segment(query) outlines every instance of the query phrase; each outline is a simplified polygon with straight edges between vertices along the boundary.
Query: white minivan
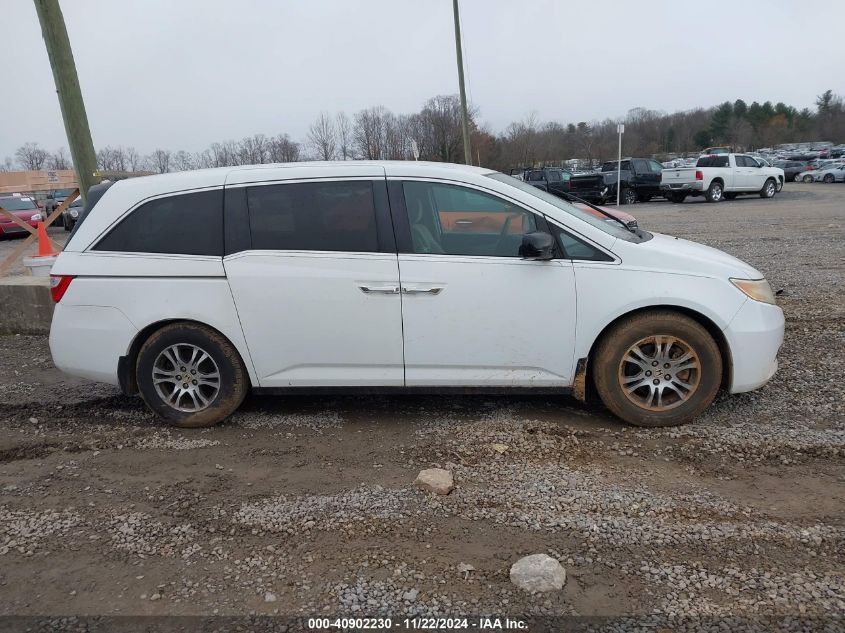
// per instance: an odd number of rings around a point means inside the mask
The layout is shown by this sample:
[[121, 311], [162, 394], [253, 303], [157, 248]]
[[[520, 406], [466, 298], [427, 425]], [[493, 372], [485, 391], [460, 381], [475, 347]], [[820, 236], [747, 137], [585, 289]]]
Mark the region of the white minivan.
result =
[[138, 393], [155, 413], [178, 427], [202, 427], [220, 422], [236, 410], [249, 390], [273, 393], [526, 390], [532, 392], [567, 392], [582, 400], [594, 392], [615, 415], [638, 426], [664, 426], [688, 422], [708, 406], [721, 387], [732, 393], [754, 390], [772, 378], [785, 321], [761, 272], [714, 248], [636, 228], [588, 207], [578, 207], [509, 176], [482, 168], [423, 162], [337, 162], [232, 167], [135, 178], [93, 188], [85, 210], [51, 271], [55, 312], [49, 341], [55, 365], [68, 373], [120, 386], [126, 394]]

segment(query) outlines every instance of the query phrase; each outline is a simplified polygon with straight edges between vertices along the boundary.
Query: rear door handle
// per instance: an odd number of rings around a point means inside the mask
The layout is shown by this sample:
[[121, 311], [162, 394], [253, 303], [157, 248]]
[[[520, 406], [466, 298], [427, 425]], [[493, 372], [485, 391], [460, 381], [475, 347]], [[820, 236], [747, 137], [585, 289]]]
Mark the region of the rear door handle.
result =
[[366, 294], [400, 294], [400, 286], [393, 284], [382, 285], [380, 284], [359, 284], [359, 289]]
[[440, 285], [422, 284], [402, 284], [402, 292], [408, 294], [423, 294], [438, 295], [443, 290], [445, 286]]

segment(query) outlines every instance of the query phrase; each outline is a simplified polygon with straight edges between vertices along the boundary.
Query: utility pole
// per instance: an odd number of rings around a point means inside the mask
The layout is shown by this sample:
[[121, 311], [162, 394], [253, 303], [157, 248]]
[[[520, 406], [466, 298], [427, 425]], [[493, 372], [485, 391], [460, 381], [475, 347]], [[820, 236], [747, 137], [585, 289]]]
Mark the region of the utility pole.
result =
[[96, 157], [69, 39], [60, 6], [58, 0], [34, 0], [54, 79], [71, 155], [83, 201], [87, 198], [88, 187], [100, 181], [94, 174], [96, 167]]
[[618, 146], [617, 178], [617, 207], [620, 206], [621, 180], [621, 158], [622, 154], [621, 150], [622, 144], [622, 136], [624, 132], [624, 124], [617, 124], [617, 132], [619, 137]]
[[465, 165], [472, 165], [468, 115], [465, 86], [459, 14], [458, 0], [453, 0], [453, 8], [457, 59], [459, 84], [461, 108], [461, 117], [463, 141]]

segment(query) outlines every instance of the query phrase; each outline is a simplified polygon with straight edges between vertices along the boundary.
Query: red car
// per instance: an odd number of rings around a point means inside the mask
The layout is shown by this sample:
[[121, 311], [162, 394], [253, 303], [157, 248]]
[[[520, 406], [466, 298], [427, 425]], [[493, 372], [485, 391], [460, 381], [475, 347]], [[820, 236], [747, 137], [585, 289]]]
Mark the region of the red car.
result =
[[[6, 197], [0, 197], [0, 208], [10, 211], [19, 218], [34, 228], [37, 228], [37, 222], [43, 219], [41, 211], [37, 206], [32, 198], [20, 196], [8, 196]], [[19, 234], [29, 234], [26, 230], [11, 220], [4, 214], [0, 214], [0, 235]]]

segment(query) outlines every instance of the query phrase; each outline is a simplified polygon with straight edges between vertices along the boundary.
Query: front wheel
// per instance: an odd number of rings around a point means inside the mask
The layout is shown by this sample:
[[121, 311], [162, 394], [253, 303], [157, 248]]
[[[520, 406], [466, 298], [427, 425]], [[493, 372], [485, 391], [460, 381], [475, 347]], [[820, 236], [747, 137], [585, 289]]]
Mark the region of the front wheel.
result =
[[705, 194], [706, 201], [712, 203], [721, 201], [723, 196], [723, 188], [721, 183], [715, 181], [710, 184]]
[[635, 204], [638, 200], [636, 190], [629, 188], [625, 188], [622, 192], [621, 199], [621, 203], [627, 205]]
[[824, 182], [829, 184], [834, 182], [835, 178], [832, 174], [826, 174], [823, 179]]
[[805, 183], [809, 183], [813, 182], [814, 179], [812, 175], [805, 175], [803, 178], [803, 182]]
[[767, 179], [764, 185], [760, 192], [760, 198], [772, 198], [777, 192], [777, 187], [775, 181], [772, 179]]
[[634, 315], [619, 322], [601, 339], [594, 355], [594, 382], [601, 399], [610, 411], [630, 424], [647, 427], [678, 426], [695, 418], [713, 401], [720, 387], [722, 374], [722, 358], [717, 344], [704, 327], [689, 317], [670, 311], [652, 311]]
[[142, 346], [138, 355], [136, 370], [139, 391], [144, 401], [154, 412], [173, 426], [188, 428], [195, 428], [212, 426], [224, 420], [238, 408], [246, 395], [249, 381], [243, 362], [231, 343], [210, 327], [194, 323], [178, 322], [163, 327], [152, 335]]
[[802, 179], [801, 178], [800, 173], [796, 173], [793, 178], [793, 181], [796, 182], [801, 182]]

